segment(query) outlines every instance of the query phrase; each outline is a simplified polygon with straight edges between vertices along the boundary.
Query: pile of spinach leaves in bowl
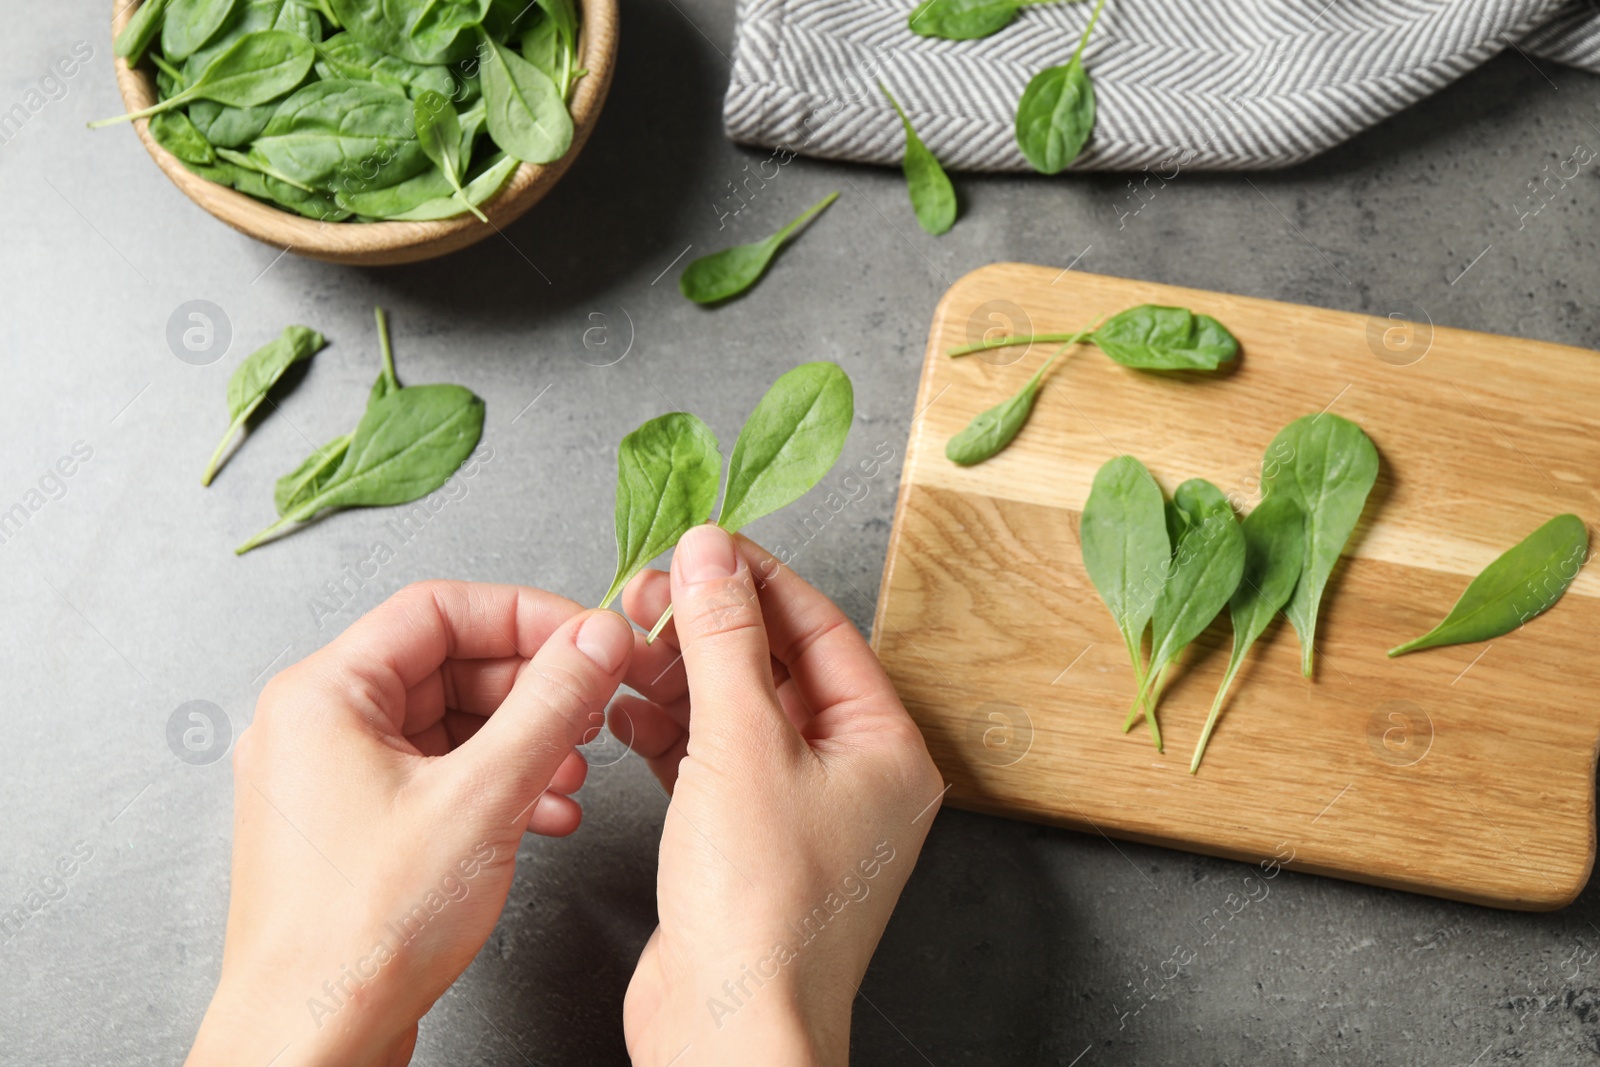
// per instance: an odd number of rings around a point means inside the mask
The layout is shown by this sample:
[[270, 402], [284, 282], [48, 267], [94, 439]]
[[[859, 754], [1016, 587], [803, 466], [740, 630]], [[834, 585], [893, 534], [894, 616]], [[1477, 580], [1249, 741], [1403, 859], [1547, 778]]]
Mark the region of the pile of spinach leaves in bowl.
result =
[[158, 103], [142, 111], [93, 125], [149, 116], [151, 136], [194, 173], [300, 215], [325, 221], [438, 220], [472, 212], [496, 194], [521, 162], [550, 163], [570, 149], [574, 127], [568, 105], [574, 84], [585, 72], [578, 65], [578, 12], [571, 0], [151, 0], [144, 0], [114, 42], [116, 53], [133, 65], [147, 60], [154, 72]]

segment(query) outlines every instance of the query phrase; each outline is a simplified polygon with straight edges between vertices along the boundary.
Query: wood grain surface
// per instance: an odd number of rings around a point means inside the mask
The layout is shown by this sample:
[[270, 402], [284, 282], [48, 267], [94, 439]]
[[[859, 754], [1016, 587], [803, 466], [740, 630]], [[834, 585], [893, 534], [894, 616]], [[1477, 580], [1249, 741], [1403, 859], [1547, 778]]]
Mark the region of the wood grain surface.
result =
[[[948, 804], [1119, 837], [1508, 908], [1549, 909], [1567, 905], [1587, 882], [1594, 858], [1600, 574], [1588, 566], [1553, 611], [1497, 640], [1386, 659], [1385, 650], [1434, 626], [1477, 572], [1555, 513], [1574, 511], [1593, 528], [1600, 513], [1600, 354], [1574, 348], [1035, 266], [997, 263], [961, 278], [940, 301], [932, 325], [874, 629], [874, 643], [950, 784]], [[1169, 492], [1187, 477], [1205, 476], [1248, 509], [1258, 500], [1259, 459], [1276, 432], [1295, 417], [1329, 409], [1360, 424], [1379, 447], [1382, 471], [1323, 603], [1314, 680], [1300, 676], [1297, 637], [1282, 616], [1269, 627], [1241, 671], [1197, 777], [1186, 769], [1226, 661], [1232, 632], [1223, 617], [1187, 652], [1160, 706], [1166, 753], [1158, 755], [1146, 731], [1121, 732], [1134, 681], [1117, 628], [1083, 570], [1076, 526], [1095, 471], [1116, 454], [1136, 454]], [[1242, 358], [1225, 374], [1132, 372], [1083, 345], [1047, 378], [1031, 420], [1008, 451], [971, 469], [947, 461], [944, 444], [976, 414], [1015, 392], [1055, 345], [950, 359], [946, 349], [998, 333], [1069, 331], [1141, 302], [1186, 306], [1221, 319], [1241, 340]]]

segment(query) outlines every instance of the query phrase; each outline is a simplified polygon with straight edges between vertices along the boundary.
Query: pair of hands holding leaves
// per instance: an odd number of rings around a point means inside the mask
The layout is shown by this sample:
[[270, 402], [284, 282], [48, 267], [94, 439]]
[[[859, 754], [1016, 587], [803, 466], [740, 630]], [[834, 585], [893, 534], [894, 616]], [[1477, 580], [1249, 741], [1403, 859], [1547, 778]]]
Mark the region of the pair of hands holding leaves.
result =
[[[670, 572], [644, 571], [623, 595], [628, 615], [648, 626], [672, 603], [676, 619], [652, 646], [620, 616], [529, 588], [445, 582], [412, 585], [358, 621], [327, 647], [271, 680], [237, 746], [232, 894], [221, 978], [188, 1062], [399, 1066], [410, 1061], [421, 1017], [467, 967], [494, 928], [507, 899], [523, 832], [561, 836], [577, 830], [586, 764], [576, 747], [596, 735], [609, 705], [612, 731], [644, 759], [671, 795], [659, 852], [658, 927], [644, 947], [621, 1010], [628, 1049], [635, 1065], [846, 1063], [851, 1007], [867, 965], [918, 854], [943, 787], [920, 736], [868, 646], [836, 606], [753, 543], [705, 525], [681, 539]], [[624, 682], [643, 696], [612, 696]]]

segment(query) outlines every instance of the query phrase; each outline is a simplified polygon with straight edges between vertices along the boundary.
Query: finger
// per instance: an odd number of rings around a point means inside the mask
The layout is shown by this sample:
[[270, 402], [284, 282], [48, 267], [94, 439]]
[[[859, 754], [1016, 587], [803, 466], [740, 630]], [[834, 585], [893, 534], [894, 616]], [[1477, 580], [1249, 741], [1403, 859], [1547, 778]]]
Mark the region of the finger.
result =
[[582, 610], [581, 606], [562, 597], [526, 587], [445, 581], [428, 581], [409, 585], [353, 623], [344, 633], [302, 663], [305, 675], [324, 685], [348, 691], [351, 680], [368, 688], [395, 729], [403, 728], [406, 691], [422, 682], [448, 659], [531, 657], [558, 627]]
[[695, 737], [704, 737], [712, 744], [748, 747], [765, 745], [794, 752], [802, 748], [799, 737], [781, 713], [772, 674], [767, 635], [751, 570], [726, 531], [709, 524], [693, 528], [678, 541], [672, 564], [672, 595], [693, 707]]
[[527, 830], [546, 837], [562, 837], [570, 835], [579, 827], [582, 817], [582, 810], [579, 804], [569, 797], [551, 792], [540, 795], [528, 816]]
[[681, 650], [660, 640], [647, 646], [644, 641], [645, 634], [637, 634], [633, 659], [624, 683], [650, 699], [664, 702], [678, 699], [688, 694], [688, 679]]
[[546, 789], [562, 762], [603, 719], [603, 710], [617, 688], [632, 651], [634, 631], [620, 615], [609, 611], [587, 611], [555, 631], [523, 669], [507, 698], [459, 754], [455, 768], [464, 775], [463, 785], [516, 812], [522, 812]]
[[565, 758], [551, 779], [548, 790], [553, 793], [570, 796], [581, 789], [586, 779], [588, 764], [585, 758], [580, 752], [574, 751]]
[[[654, 628], [671, 603], [670, 577], [667, 571], [648, 569], [639, 573], [625, 588], [622, 600], [628, 616], [648, 631]], [[657, 638], [657, 642], [664, 642], [676, 649], [679, 645], [674, 622], [669, 620]]]
[[488, 716], [506, 699], [525, 660], [516, 656], [472, 660], [447, 659], [436, 671], [408, 689], [402, 732], [409, 737], [426, 729], [441, 720], [450, 709], [480, 716]]
[[740, 551], [748, 566], [761, 577], [759, 596], [774, 656], [787, 666], [804, 701], [818, 715], [829, 713], [831, 722], [883, 715], [900, 716], [907, 715], [878, 659], [850, 621], [833, 602], [753, 542], [740, 537]]
[[612, 732], [632, 750], [643, 758], [669, 796], [674, 788], [680, 763], [687, 753], [688, 731], [675, 713], [647, 701], [625, 696], [615, 702], [609, 714], [609, 724]]

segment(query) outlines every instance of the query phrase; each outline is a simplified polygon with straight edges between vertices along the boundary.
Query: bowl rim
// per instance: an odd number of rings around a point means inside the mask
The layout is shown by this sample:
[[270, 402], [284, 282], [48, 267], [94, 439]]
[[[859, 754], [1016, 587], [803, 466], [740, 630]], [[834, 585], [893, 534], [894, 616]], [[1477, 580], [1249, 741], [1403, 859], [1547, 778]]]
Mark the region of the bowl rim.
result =
[[[133, 120], [136, 133], [161, 170], [188, 197], [208, 213], [243, 234], [291, 252], [327, 261], [365, 265], [402, 264], [443, 255], [493, 235], [522, 215], [550, 190], [571, 164], [591, 133], [610, 87], [617, 48], [618, 0], [578, 0], [582, 13], [578, 48], [586, 74], [578, 79], [569, 108], [575, 125], [571, 147], [560, 159], [548, 164], [521, 163], [494, 197], [480, 206], [491, 222], [488, 226], [469, 214], [448, 220], [426, 221], [331, 222], [299, 216], [194, 174], [149, 135], [147, 119]], [[114, 56], [118, 89], [128, 112], [140, 110], [156, 102], [155, 80], [145, 64], [135, 68], [122, 57]], [[112, 40], [145, 0], [113, 0]]]

